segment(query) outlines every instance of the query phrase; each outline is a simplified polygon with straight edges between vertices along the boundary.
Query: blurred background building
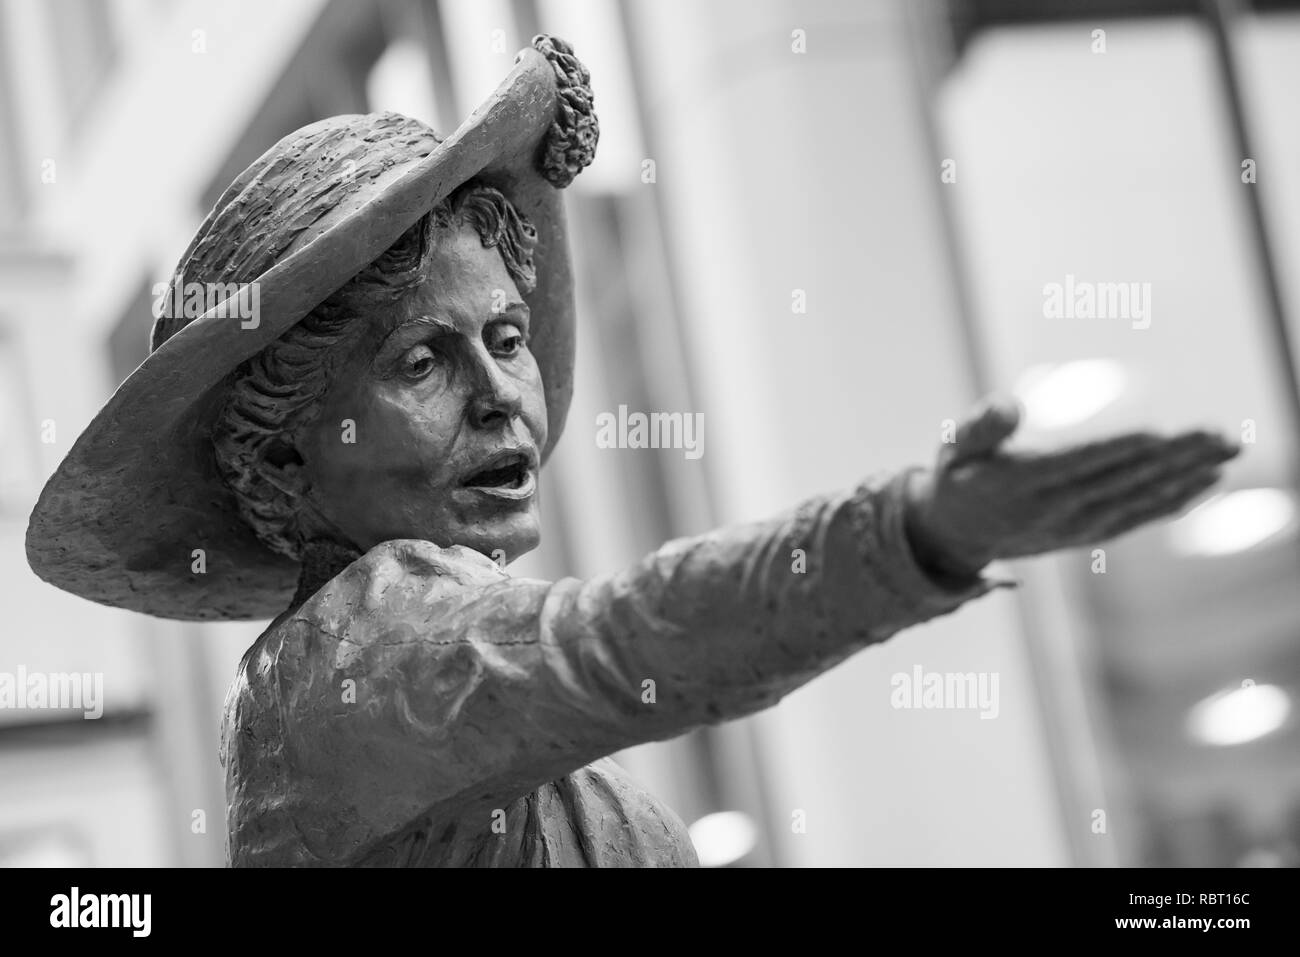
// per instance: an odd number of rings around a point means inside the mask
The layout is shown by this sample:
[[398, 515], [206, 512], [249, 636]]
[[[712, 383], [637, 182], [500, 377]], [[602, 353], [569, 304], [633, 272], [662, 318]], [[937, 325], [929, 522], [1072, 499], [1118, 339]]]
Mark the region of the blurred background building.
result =
[[[591, 71], [603, 133], [596, 163], [566, 193], [581, 295], [577, 392], [566, 432], [543, 482], [544, 546], [514, 571], [547, 578], [615, 570], [672, 537], [765, 516], [879, 470], [931, 460], [945, 430], [984, 390], [1016, 390], [1030, 413], [1022, 443], [1060, 443], [1128, 429], [1214, 426], [1248, 443], [1220, 494], [1184, 518], [1103, 546], [1015, 565], [1023, 584], [866, 651], [758, 716], [623, 753], [620, 760], [690, 823], [703, 861], [719, 865], [1294, 865], [1300, 840], [1300, 674], [1296, 466], [1300, 428], [1283, 304], [1300, 301], [1292, 264], [1300, 253], [1300, 125], [1294, 122], [1300, 22], [1290, 5], [912, 0], [0, 0], [0, 671], [103, 672], [107, 707], [99, 721], [53, 711], [0, 710], [0, 863], [219, 866], [224, 860], [224, 789], [216, 750], [221, 704], [240, 657], [264, 624], [201, 625], [157, 620], [94, 605], [39, 582], [23, 557], [25, 522], [42, 484], [108, 394], [146, 355], [154, 283], [165, 282], [198, 223], [233, 176], [284, 134], [327, 115], [395, 108], [449, 133], [509, 72], [514, 53], [540, 31], [568, 38]], [[619, 409], [704, 412], [704, 455], [597, 447], [596, 415]], [[999, 712], [893, 708], [892, 680], [915, 671], [999, 676]], [[1044, 287], [1069, 282], [1150, 284], [1144, 320], [1046, 316]]]

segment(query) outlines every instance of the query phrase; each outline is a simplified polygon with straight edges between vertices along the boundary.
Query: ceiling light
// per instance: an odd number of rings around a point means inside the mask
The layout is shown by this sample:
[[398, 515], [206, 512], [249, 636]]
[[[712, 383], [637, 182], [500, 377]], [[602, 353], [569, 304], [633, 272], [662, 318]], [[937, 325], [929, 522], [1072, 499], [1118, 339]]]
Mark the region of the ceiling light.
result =
[[734, 810], [709, 814], [699, 819], [690, 826], [689, 833], [702, 867], [721, 867], [735, 862], [749, 854], [757, 844], [757, 829], [748, 815]]
[[1260, 738], [1276, 730], [1285, 724], [1291, 709], [1291, 703], [1286, 691], [1275, 685], [1257, 685], [1249, 681], [1241, 687], [1218, 693], [1200, 702], [1191, 709], [1187, 717], [1187, 731], [1193, 739], [1205, 744], [1224, 746], [1240, 744]]
[[1013, 390], [1025, 407], [1024, 425], [1032, 429], [1060, 429], [1080, 423], [1094, 416], [1117, 399], [1126, 388], [1126, 374], [1120, 363], [1107, 359], [1087, 359], [1051, 365], [1038, 365], [1026, 370], [1019, 378]]
[[1240, 490], [1216, 496], [1193, 510], [1168, 527], [1175, 548], [1187, 554], [1215, 556], [1239, 552], [1258, 546], [1294, 525], [1296, 514], [1295, 500], [1289, 492], [1275, 488], [1258, 488]]

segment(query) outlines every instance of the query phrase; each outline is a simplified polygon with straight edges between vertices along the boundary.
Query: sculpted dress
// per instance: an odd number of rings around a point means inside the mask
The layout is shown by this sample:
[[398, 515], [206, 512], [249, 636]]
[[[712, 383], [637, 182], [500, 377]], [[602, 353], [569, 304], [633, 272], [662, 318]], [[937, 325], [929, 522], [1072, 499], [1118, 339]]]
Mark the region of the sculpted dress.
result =
[[[683, 822], [606, 757], [617, 750], [757, 712], [861, 648], [983, 595], [999, 582], [938, 582], [915, 563], [903, 529], [903, 473], [869, 480], [851, 492], [814, 499], [778, 518], [669, 543], [626, 571], [586, 580], [516, 580], [476, 551], [415, 540], [388, 541], [357, 557], [298, 606], [279, 616], [249, 650], [226, 699], [220, 756], [227, 773], [229, 860], [232, 866], [691, 866], [698, 863]], [[642, 700], [646, 679], [654, 680], [654, 703]]]

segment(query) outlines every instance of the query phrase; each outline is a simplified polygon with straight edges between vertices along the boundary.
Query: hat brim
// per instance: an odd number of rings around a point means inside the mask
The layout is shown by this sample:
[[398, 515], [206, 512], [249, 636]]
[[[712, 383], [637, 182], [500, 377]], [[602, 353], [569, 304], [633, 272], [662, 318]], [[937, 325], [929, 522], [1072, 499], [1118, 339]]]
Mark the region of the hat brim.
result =
[[43, 580], [95, 602], [167, 618], [190, 620], [270, 619], [287, 607], [297, 584], [298, 564], [265, 548], [240, 516], [234, 497], [218, 476], [209, 431], [235, 369], [283, 334], [394, 243], [414, 223], [462, 183], [475, 178], [501, 189], [537, 230], [535, 290], [525, 296], [535, 323], [531, 346], [541, 370], [548, 415], [547, 455], [560, 435], [571, 397], [574, 338], [573, 284], [560, 193], [538, 167], [539, 150], [557, 116], [557, 71], [543, 53], [528, 47], [497, 91], [429, 155], [377, 182], [373, 194], [259, 276], [259, 322], [253, 329], [231, 318], [223, 303], [167, 339], [125, 380], [77, 440], [45, 486], [30, 518], [26, 539], [28, 563]]

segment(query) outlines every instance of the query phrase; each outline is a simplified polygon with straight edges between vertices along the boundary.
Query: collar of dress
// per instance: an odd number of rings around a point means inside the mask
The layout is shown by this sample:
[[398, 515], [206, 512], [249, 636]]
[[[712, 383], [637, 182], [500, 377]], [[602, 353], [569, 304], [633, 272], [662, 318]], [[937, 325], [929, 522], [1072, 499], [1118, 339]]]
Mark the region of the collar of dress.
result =
[[296, 608], [300, 606], [363, 554], [354, 547], [325, 539], [314, 539], [304, 543], [300, 556], [300, 568], [298, 584], [291, 607]]

